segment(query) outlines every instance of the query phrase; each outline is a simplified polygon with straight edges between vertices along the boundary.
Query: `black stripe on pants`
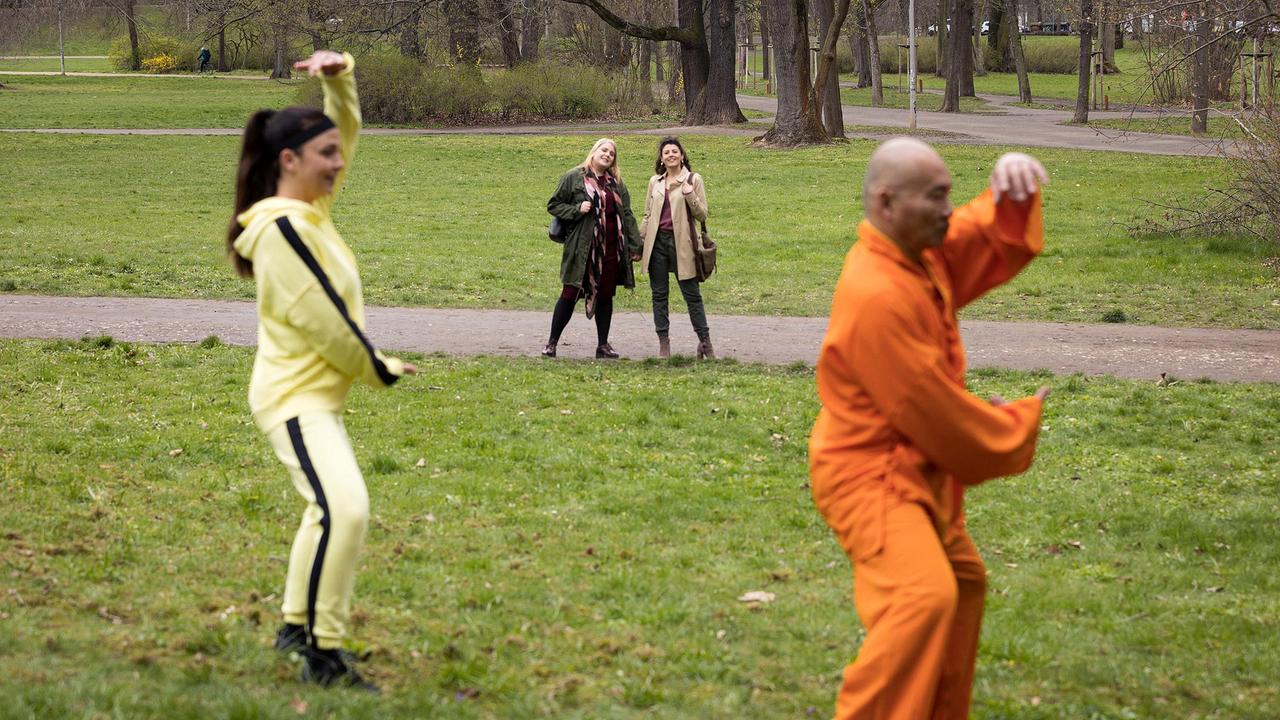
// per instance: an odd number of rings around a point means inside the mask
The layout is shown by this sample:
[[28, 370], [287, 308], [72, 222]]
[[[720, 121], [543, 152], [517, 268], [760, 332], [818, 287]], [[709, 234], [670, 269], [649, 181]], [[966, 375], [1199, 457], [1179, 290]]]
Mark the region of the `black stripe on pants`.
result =
[[330, 513], [326, 497], [319, 479], [305, 446], [298, 419], [294, 417], [286, 423], [293, 448], [302, 470], [313, 490], [317, 504], [322, 512], [320, 524], [322, 529], [310, 575], [307, 594], [307, 614], [306, 631], [309, 645], [318, 648], [313, 631], [315, 621], [316, 605], [322, 570], [330, 533]]

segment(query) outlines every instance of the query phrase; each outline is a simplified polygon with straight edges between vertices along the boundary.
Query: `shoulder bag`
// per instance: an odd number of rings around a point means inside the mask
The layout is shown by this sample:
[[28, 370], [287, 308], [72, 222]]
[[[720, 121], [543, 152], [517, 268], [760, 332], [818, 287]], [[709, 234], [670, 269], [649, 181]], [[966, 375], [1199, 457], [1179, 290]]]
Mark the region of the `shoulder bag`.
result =
[[692, 209], [686, 201], [685, 207], [688, 215], [691, 240], [693, 246], [696, 277], [699, 282], [703, 282], [715, 272], [717, 265], [717, 246], [709, 235], [704, 221], [699, 222], [701, 233], [694, 233], [695, 219]]

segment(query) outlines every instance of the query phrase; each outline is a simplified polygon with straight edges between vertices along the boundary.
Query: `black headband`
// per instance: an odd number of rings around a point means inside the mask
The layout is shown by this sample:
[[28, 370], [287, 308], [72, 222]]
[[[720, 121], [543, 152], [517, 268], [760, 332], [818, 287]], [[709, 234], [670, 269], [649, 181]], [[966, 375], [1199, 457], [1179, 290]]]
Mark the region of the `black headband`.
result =
[[332, 128], [337, 127], [328, 116], [321, 116], [321, 119], [309, 128], [294, 133], [279, 140], [274, 143], [276, 154], [285, 149], [297, 150], [308, 141]]

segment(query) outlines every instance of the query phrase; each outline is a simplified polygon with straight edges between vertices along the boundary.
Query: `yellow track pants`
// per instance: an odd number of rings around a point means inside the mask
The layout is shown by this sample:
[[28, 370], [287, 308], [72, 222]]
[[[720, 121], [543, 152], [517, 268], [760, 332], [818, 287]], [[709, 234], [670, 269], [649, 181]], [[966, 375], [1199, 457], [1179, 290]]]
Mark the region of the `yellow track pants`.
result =
[[367, 491], [340, 414], [326, 412], [302, 413], [267, 434], [277, 456], [289, 471], [295, 487], [307, 502], [291, 551], [282, 609], [286, 622], [305, 626], [310, 644], [324, 649], [337, 647], [346, 634], [354, 585], [356, 561], [365, 539], [369, 513]]

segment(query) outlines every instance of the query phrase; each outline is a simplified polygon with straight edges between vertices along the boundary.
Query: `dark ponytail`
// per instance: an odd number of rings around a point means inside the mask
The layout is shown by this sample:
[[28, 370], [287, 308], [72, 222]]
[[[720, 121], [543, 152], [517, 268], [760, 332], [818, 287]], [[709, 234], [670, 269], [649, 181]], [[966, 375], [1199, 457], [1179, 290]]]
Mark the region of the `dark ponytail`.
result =
[[325, 119], [323, 113], [315, 108], [289, 107], [277, 112], [269, 109], [259, 110], [251, 116], [245, 128], [236, 178], [234, 210], [229, 223], [226, 241], [226, 250], [238, 275], [247, 278], [253, 277], [253, 266], [251, 261], [239, 255], [233, 247], [242, 230], [236, 217], [259, 201], [275, 194], [279, 177], [280, 140], [306, 130]]

